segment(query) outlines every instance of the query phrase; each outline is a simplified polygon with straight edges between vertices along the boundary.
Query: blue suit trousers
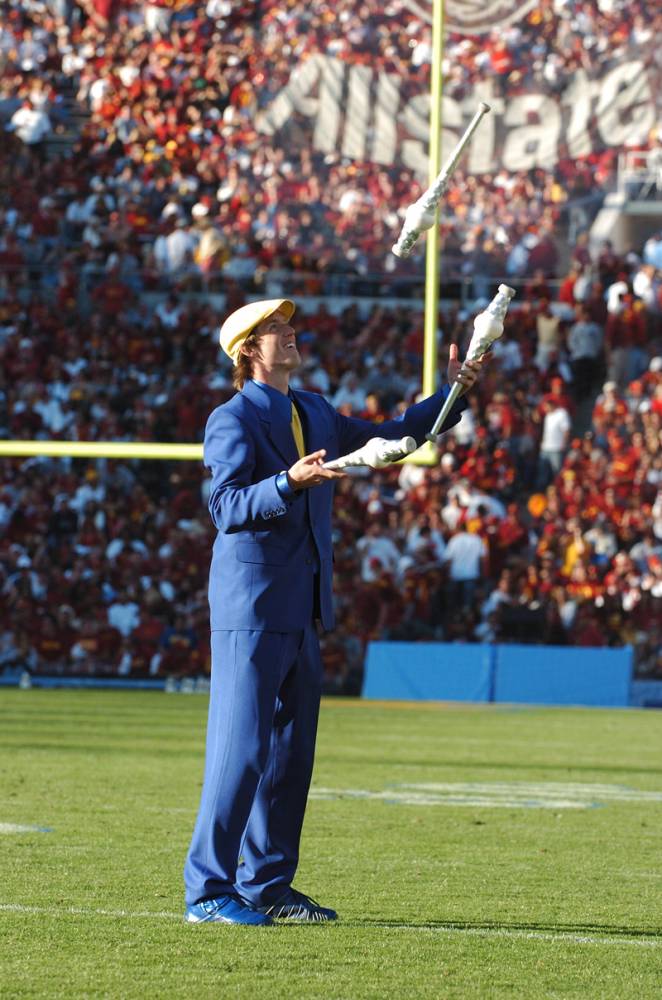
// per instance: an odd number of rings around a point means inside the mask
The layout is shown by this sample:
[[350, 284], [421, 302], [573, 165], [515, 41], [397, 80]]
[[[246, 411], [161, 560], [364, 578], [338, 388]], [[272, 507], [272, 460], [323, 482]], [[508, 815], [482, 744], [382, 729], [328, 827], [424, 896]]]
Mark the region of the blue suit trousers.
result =
[[228, 893], [236, 894], [256, 905], [267, 905], [275, 901], [291, 883], [298, 864], [300, 837], [312, 771], [321, 691], [322, 668], [315, 624], [294, 633], [250, 630], [212, 630], [212, 672], [205, 769], [201, 803], [184, 871], [187, 905]]

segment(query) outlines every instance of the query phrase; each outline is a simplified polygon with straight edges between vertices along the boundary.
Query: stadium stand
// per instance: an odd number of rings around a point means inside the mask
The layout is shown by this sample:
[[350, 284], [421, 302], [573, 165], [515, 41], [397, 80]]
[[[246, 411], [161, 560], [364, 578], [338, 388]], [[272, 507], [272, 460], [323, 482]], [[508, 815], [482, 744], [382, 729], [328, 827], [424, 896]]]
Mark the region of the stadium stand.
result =
[[[342, 411], [383, 419], [419, 393], [422, 349], [421, 253], [402, 263], [390, 253], [405, 207], [421, 187], [415, 171], [321, 151], [295, 141], [300, 123], [293, 114], [284, 131], [292, 146], [274, 142], [254, 125], [289, 80], [293, 62], [319, 53], [405, 75], [414, 93], [429, 83], [429, 27], [402, 2], [254, 3], [35, 0], [0, 3], [0, 115], [7, 151], [0, 163], [0, 436], [89, 440], [200, 441], [208, 412], [232, 393], [229, 370], [215, 343], [221, 314], [253, 295], [286, 293], [299, 298], [300, 386], [326, 394]], [[357, 691], [366, 641], [377, 638], [543, 642], [597, 646], [634, 644], [640, 676], [662, 677], [662, 457], [662, 228], [637, 247], [591, 246], [587, 230], [606, 190], [616, 185], [617, 151], [608, 148], [582, 156], [563, 155], [553, 167], [456, 177], [443, 214], [442, 345], [468, 342], [473, 314], [501, 276], [518, 285], [518, 301], [490, 369], [458, 428], [443, 439], [440, 466], [355, 475], [339, 488], [335, 540], [339, 629], [324, 639], [327, 691]], [[34, 672], [195, 676], [209, 670], [206, 572], [211, 542], [203, 469], [191, 463], [30, 459], [0, 463], [0, 669], [21, 667]], [[523, 94], [532, 83], [553, 96], [578, 69], [593, 77], [635, 50], [659, 79], [655, 48], [662, 12], [646, 21], [644, 4], [544, 2], [521, 23], [482, 45], [454, 33], [448, 39], [446, 92], [459, 99], [486, 77], [500, 94]], [[659, 146], [659, 125], [640, 140], [645, 153]]]

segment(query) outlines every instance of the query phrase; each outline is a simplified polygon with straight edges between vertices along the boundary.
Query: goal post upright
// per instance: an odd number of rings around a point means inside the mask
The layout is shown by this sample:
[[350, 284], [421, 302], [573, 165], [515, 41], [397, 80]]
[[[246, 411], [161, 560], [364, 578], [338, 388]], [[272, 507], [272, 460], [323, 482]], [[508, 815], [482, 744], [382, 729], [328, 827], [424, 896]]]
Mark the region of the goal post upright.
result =
[[[426, 253], [424, 323], [424, 342], [422, 384], [423, 395], [427, 398], [437, 391], [439, 379], [438, 368], [438, 323], [441, 239], [438, 222], [427, 232]], [[442, 117], [442, 65], [444, 45], [444, 0], [433, 0], [430, 100], [429, 151], [428, 184], [432, 184], [440, 171], [442, 154], [441, 141]], [[438, 464], [438, 452], [433, 444], [426, 442], [420, 449], [405, 461], [418, 465], [430, 466]]]

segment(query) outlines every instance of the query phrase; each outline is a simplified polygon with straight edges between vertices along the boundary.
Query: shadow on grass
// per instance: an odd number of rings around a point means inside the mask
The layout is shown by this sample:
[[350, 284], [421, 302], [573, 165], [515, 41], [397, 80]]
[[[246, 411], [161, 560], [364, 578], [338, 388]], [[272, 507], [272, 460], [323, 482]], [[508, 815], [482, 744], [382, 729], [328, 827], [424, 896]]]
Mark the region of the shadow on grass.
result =
[[343, 926], [351, 922], [352, 926], [401, 929], [436, 929], [440, 930], [494, 933], [536, 934], [590, 936], [600, 935], [605, 937], [654, 939], [662, 941], [662, 928], [642, 928], [618, 925], [585, 923], [513, 922], [441, 920], [404, 921], [381, 919], [368, 919], [360, 921], [343, 921]]
[[[404, 759], [400, 760], [389, 758], [388, 762], [369, 760], [371, 767], [381, 763], [390, 770], [395, 767], [426, 767], [441, 770], [501, 771], [526, 773], [539, 772], [574, 774], [634, 775], [639, 774], [662, 775], [662, 766], [629, 766], [621, 764], [613, 766], [589, 763], [570, 764], [562, 762], [554, 763], [528, 763], [461, 760], [444, 761], [417, 759]], [[63, 742], [58, 740], [0, 739], [0, 749], [31, 752], [57, 752], [77, 754], [97, 754], [124, 756], [135, 752], [135, 744], [127, 741], [127, 734], [118, 734], [117, 742], [94, 743], [82, 733], [80, 742]], [[155, 754], [162, 756], [199, 758], [202, 753], [201, 745], [191, 746], [189, 738], [186, 745], [166, 746], [158, 736], [147, 731], [141, 734], [143, 743], [139, 749], [142, 755]], [[325, 755], [325, 763], [366, 765], [366, 757]]]

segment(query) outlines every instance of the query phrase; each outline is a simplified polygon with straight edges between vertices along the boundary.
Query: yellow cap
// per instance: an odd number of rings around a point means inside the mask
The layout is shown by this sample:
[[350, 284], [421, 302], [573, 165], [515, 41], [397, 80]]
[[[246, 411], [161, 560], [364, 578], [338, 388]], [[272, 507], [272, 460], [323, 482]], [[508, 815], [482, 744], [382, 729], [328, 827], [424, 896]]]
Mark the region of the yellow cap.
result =
[[257, 325], [279, 310], [285, 313], [287, 320], [291, 318], [295, 310], [295, 304], [289, 299], [274, 299], [252, 302], [236, 310], [225, 320], [220, 329], [219, 340], [220, 346], [236, 365], [238, 359], [241, 346]]

